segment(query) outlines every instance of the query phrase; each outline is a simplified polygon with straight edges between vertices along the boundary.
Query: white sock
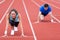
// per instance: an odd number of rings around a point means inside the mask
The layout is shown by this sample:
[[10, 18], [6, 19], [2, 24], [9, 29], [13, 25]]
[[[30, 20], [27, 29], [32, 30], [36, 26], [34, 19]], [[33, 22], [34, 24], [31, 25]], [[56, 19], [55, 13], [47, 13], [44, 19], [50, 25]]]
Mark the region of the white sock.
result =
[[7, 31], [6, 29], [4, 34], [7, 35]]
[[14, 26], [14, 31], [18, 31], [18, 28]]
[[11, 35], [14, 35], [14, 30], [11, 30]]
[[42, 15], [40, 15], [40, 19], [43, 20], [44, 20], [44, 16]]

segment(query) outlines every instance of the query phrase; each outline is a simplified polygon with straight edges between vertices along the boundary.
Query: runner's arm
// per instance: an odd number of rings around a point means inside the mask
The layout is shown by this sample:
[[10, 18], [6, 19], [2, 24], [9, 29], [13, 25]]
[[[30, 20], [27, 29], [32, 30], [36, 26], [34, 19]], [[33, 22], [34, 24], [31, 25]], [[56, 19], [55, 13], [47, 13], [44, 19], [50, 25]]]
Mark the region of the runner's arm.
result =
[[59, 21], [56, 17], [53, 16], [52, 12], [49, 12], [50, 16], [51, 16], [51, 20], [55, 19], [56, 21], [60, 23], [60, 19]]

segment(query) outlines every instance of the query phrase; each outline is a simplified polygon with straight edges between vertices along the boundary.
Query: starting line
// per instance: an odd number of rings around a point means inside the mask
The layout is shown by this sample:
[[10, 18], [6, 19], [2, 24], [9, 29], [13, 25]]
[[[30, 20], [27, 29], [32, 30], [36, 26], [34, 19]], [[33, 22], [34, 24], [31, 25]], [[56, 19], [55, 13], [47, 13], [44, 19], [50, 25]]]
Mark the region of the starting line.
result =
[[32, 37], [33, 39], [33, 36], [25, 36], [27, 35], [23, 36], [22, 35], [20, 36], [0, 36], [0, 38], [20, 38], [25, 37], [29, 38]]

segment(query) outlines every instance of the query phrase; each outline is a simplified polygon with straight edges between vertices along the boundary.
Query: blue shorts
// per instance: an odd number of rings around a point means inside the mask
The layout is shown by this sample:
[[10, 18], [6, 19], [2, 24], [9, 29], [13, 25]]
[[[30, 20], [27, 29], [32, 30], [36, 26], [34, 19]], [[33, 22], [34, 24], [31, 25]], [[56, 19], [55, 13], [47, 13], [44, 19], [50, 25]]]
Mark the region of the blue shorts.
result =
[[47, 16], [48, 14], [47, 12], [46, 14], [42, 12], [40, 13], [44, 16]]

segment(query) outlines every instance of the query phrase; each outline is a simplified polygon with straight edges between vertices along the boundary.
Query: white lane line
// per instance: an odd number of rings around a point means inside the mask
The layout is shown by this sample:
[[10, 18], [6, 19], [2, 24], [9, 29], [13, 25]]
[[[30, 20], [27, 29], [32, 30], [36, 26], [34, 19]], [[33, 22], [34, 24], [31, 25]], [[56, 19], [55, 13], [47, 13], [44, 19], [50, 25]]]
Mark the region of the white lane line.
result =
[[6, 15], [9, 10], [14, 2], [14, 0], [12, 0], [12, 1], [8, 8], [2, 17], [0, 21], [1, 24]]
[[[7, 10], [4, 15], [0, 21], [0, 24], [4, 18], [7, 14], [7, 13], [13, 4], [14, 2], [14, 0], [13, 0], [9, 6]], [[6, 22], [6, 28], [5, 29], [4, 36], [7, 36], [7, 32], [8, 26]]]
[[[60, 8], [54, 5], [49, 3], [42, 0], [39, 0], [49, 4], [54, 7], [58, 9], [60, 9]], [[38, 4], [38, 3], [33, 0], [31, 0], [33, 3], [39, 7], [41, 6]]]
[[21, 36], [0, 36], [0, 38], [19, 38], [23, 36]]
[[[47, 2], [43, 0], [41, 0], [42, 2], [47, 3], [54, 7], [58, 9], [58, 7], [54, 6], [54, 5]], [[53, 18], [56, 18], [54, 19], [60, 23], [60, 20], [53, 16]]]
[[45, 3], [47, 3], [52, 6], [60, 10], [60, 8], [54, 5], [47, 2], [43, 0], [39, 0]]
[[53, 2], [60, 4], [60, 2], [54, 1], [56, 0], [50, 0]]
[[[39, 8], [39, 4], [32, 0], [32, 2], [38, 6]], [[59, 22], [60, 24], [60, 22], [57, 18], [53, 17]], [[39, 21], [38, 21], [34, 23], [39, 23]], [[45, 3], [46, 3], [46, 2], [45, 1]]]
[[[59, 9], [60, 11], [60, 8], [54, 5], [47, 2], [43, 0], [39, 0], [45, 3], [47, 3], [53, 7]], [[54, 15], [56, 16], [60, 16], [60, 15]]]
[[30, 25], [30, 27], [32, 31], [34, 38], [34, 40], [37, 40], [37, 38], [34, 31], [30, 18], [26, 7], [24, 0], [22, 0], [23, 5], [25, 9], [26, 14]]
[[39, 7], [41, 6], [36, 2], [33, 0], [31, 0], [33, 3]]
[[4, 0], [2, 0], [0, 3], [0, 5], [6, 1]]
[[[3, 36], [5, 37], [1, 36], [0, 37], [1, 38], [22, 38], [23, 36]], [[29, 37], [33, 38], [33, 36], [24, 36], [24, 37], [31, 38]]]
[[[30, 0], [37, 6], [40, 7], [40, 5], [36, 2], [34, 0]], [[60, 15], [53, 15], [56, 16], [60, 16]], [[56, 12], [56, 14], [57, 14], [57, 13]]]
[[[22, 18], [20, 21], [21, 24], [18, 25], [20, 25], [22, 34], [20, 35], [23, 37], [33, 37], [31, 36], [24, 35], [24, 33], [22, 23]], [[20, 12], [19, 14], [20, 18], [21, 18]]]

